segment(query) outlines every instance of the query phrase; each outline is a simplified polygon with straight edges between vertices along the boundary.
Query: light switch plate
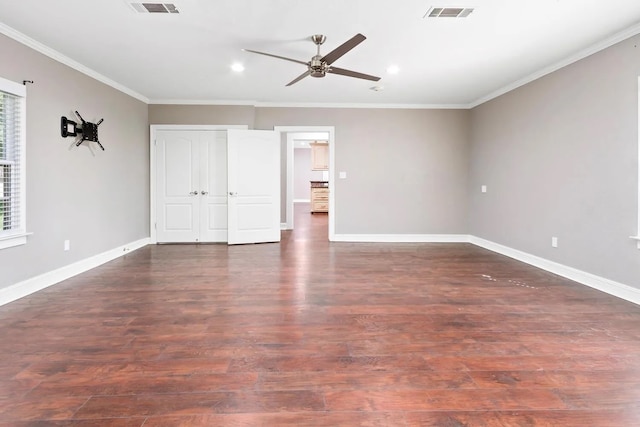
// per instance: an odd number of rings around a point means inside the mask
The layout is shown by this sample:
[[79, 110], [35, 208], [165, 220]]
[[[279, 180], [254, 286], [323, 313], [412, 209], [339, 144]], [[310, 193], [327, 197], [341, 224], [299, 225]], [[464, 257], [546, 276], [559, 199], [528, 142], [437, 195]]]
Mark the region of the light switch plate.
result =
[[346, 179], [347, 175], [348, 174], [344, 171], [340, 171], [342, 172], [339, 172], [339, 178], [342, 179]]

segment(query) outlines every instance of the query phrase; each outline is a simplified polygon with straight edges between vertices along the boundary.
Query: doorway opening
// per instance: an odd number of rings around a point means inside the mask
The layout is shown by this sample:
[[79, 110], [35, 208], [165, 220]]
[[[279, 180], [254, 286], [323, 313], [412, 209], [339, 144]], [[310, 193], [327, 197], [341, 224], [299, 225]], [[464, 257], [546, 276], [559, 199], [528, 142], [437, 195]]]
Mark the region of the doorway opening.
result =
[[[327, 234], [330, 241], [334, 240], [335, 230], [335, 213], [337, 208], [335, 194], [335, 175], [334, 171], [335, 153], [335, 127], [331, 126], [275, 126], [274, 130], [280, 132], [284, 141], [286, 141], [286, 155], [284, 155], [286, 167], [286, 187], [282, 193], [286, 195], [283, 208], [285, 215], [284, 229], [293, 230], [295, 226], [294, 220], [295, 185], [295, 149], [297, 140], [299, 146], [314, 141], [327, 141], [328, 145], [328, 170], [326, 174], [328, 185], [328, 226]], [[324, 181], [321, 177], [320, 181]]]

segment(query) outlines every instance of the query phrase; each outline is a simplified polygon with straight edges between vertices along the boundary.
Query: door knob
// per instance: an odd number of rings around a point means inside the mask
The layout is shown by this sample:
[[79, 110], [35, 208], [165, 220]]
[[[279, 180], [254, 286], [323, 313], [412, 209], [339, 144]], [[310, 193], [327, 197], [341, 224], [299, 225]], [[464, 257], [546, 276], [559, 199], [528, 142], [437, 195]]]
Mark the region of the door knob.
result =
[[229, 195], [232, 196], [236, 196], [237, 194], [237, 192], [229, 192]]
[[199, 193], [197, 191], [193, 191], [188, 194], [190, 195], [196, 195]]
[[203, 195], [207, 195], [209, 193], [206, 191], [201, 191], [202, 196]]

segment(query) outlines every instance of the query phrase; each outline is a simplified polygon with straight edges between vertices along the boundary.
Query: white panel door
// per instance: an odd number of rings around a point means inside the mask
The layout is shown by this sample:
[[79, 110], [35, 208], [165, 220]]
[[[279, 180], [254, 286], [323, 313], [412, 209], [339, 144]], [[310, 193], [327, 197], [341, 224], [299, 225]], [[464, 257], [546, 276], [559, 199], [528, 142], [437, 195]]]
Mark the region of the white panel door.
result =
[[269, 131], [240, 130], [229, 130], [227, 134], [228, 178], [228, 244], [280, 242], [280, 159], [281, 153], [279, 132]]
[[227, 242], [227, 131], [205, 131], [201, 133], [200, 154], [200, 196], [201, 200], [200, 211], [200, 242]]
[[159, 131], [156, 136], [157, 174], [156, 178], [157, 188], [157, 203], [156, 207], [157, 217], [157, 242], [197, 242], [199, 237], [200, 196], [199, 191], [199, 135], [193, 132], [185, 131]]

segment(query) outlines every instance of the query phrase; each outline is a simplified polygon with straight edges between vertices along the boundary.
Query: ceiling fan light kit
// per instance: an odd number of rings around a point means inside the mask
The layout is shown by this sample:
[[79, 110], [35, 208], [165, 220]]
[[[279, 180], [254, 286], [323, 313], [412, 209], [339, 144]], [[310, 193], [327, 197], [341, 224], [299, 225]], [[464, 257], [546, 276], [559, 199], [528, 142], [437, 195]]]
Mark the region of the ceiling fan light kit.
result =
[[326, 36], [319, 34], [311, 36], [311, 40], [317, 47], [317, 51], [310, 61], [306, 62], [273, 54], [247, 49], [243, 49], [248, 52], [272, 57], [293, 62], [307, 66], [307, 70], [285, 86], [290, 86], [298, 82], [308, 76], [319, 78], [325, 77], [327, 73], [340, 75], [373, 81], [379, 81], [380, 77], [331, 66], [333, 63], [366, 39], [364, 35], [358, 33], [353, 37], [323, 57], [320, 53], [320, 47], [326, 40]]

